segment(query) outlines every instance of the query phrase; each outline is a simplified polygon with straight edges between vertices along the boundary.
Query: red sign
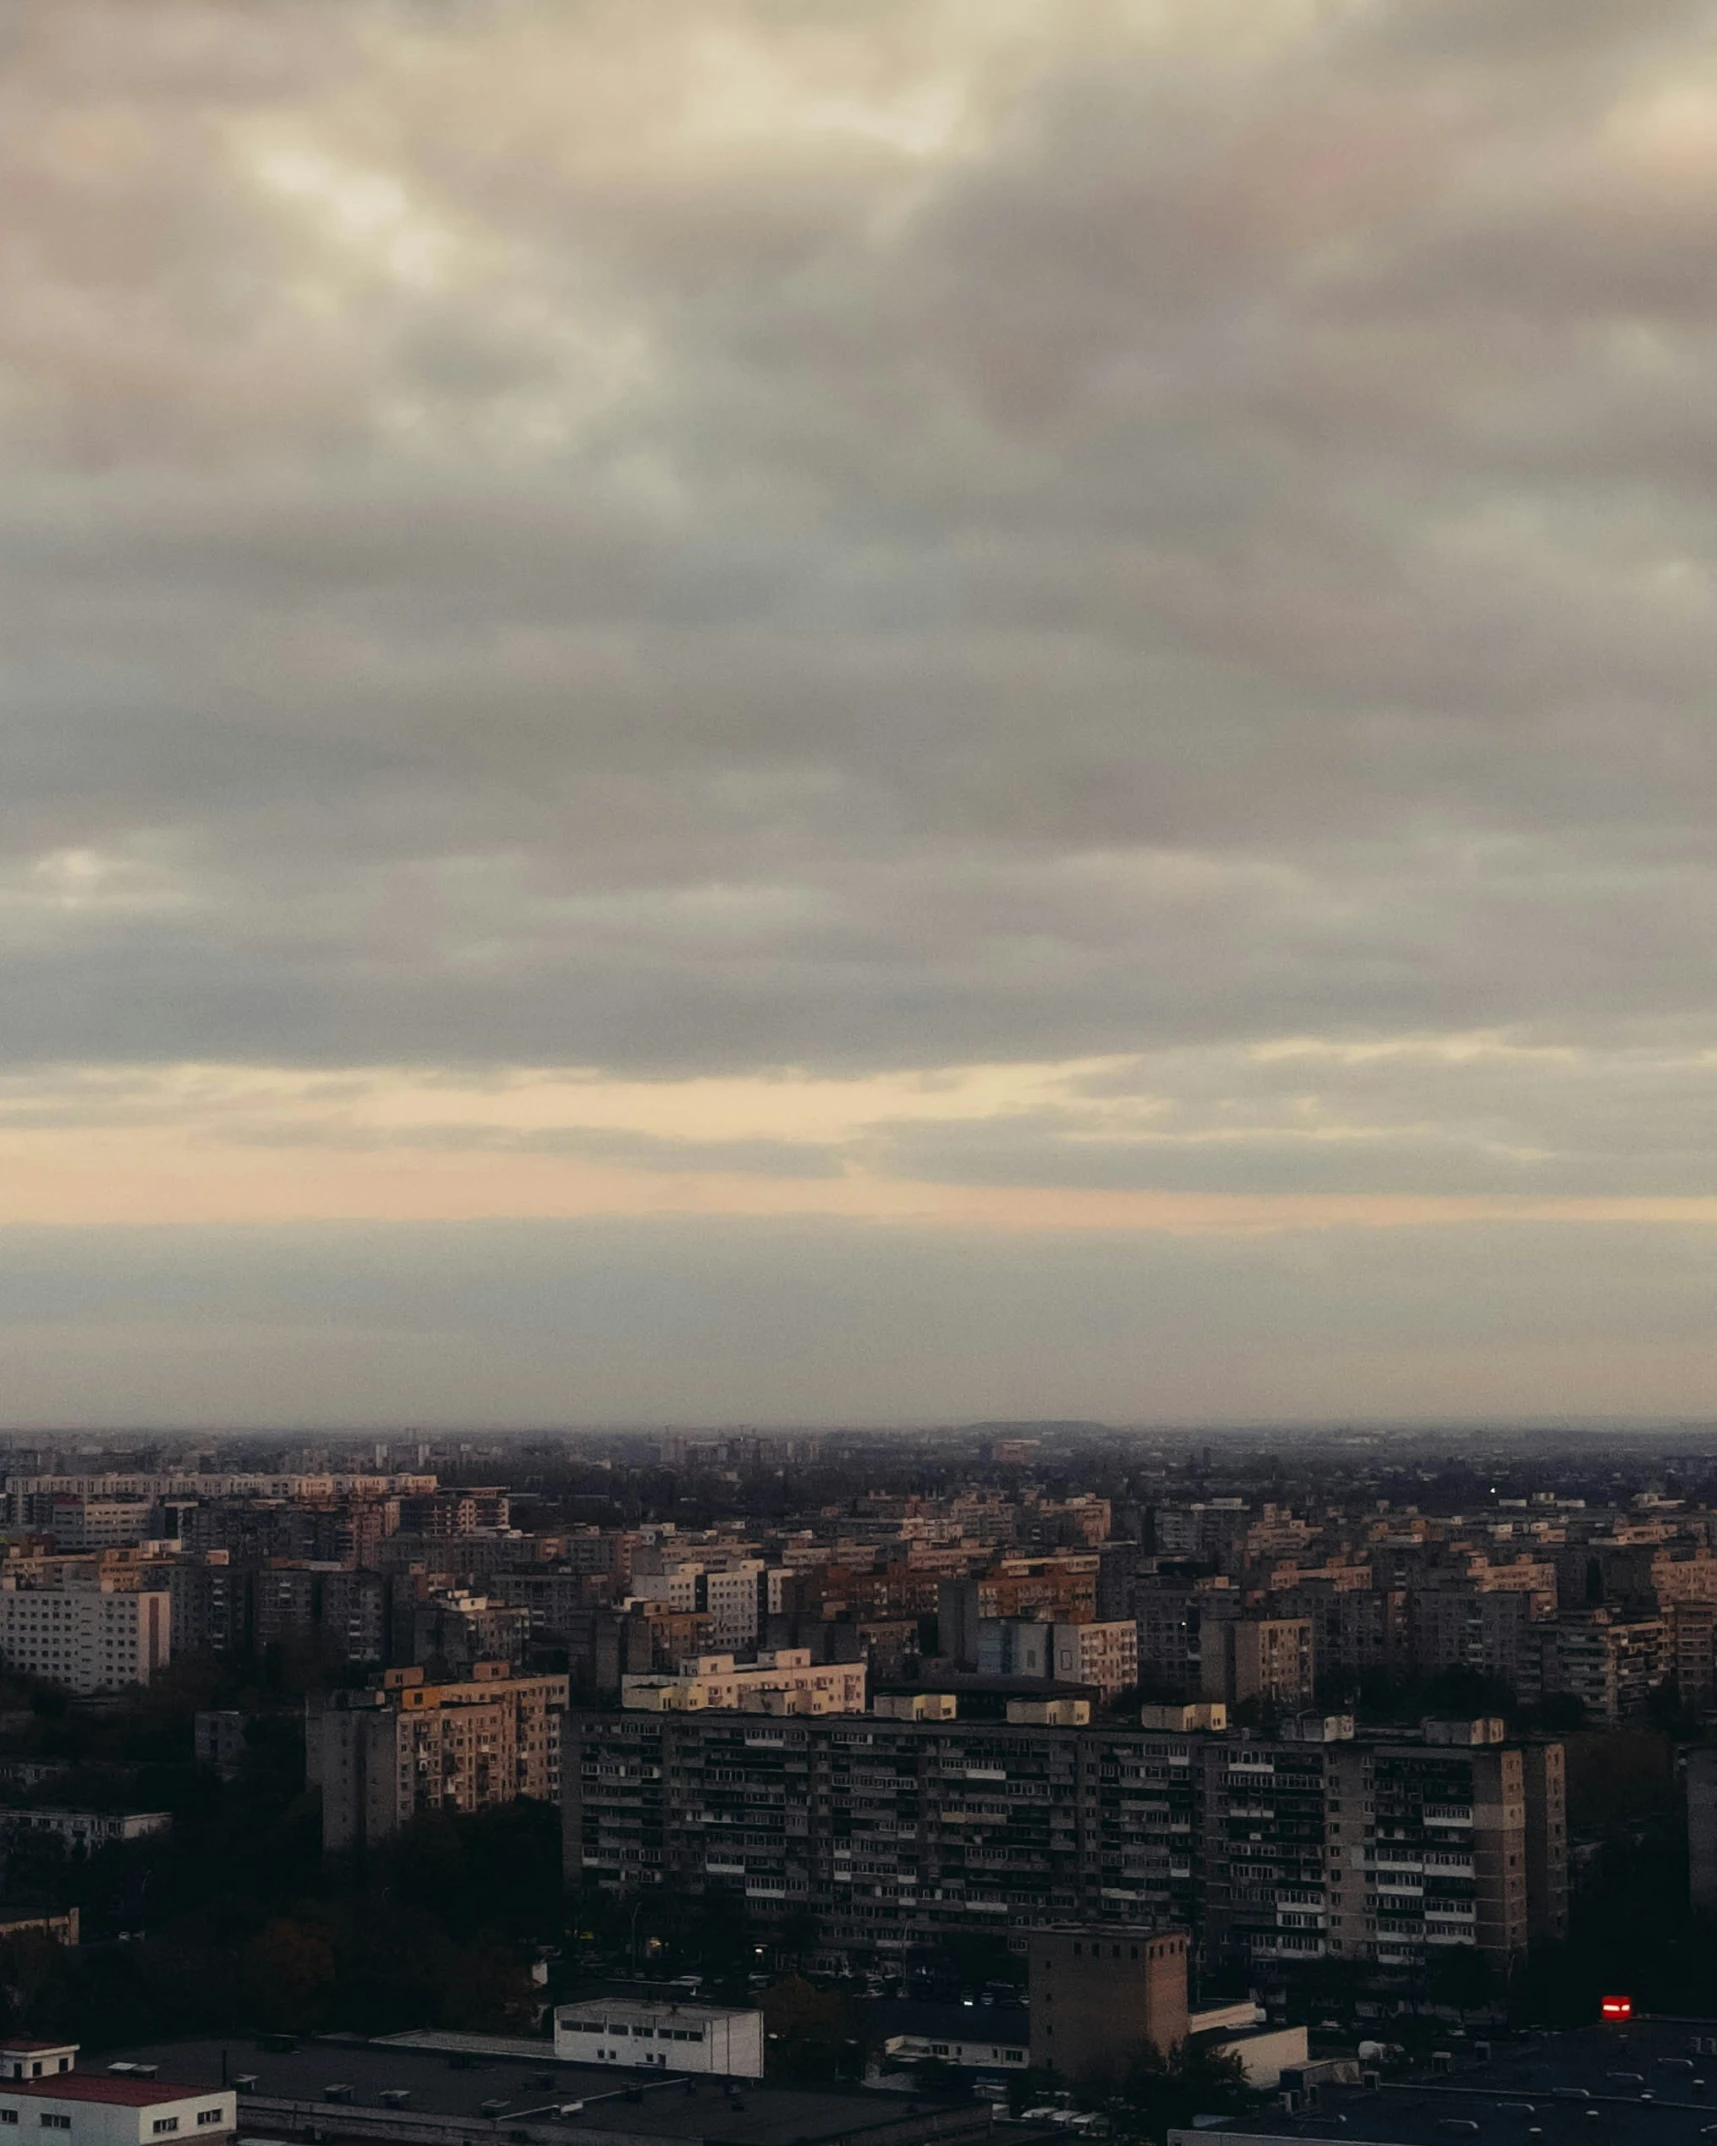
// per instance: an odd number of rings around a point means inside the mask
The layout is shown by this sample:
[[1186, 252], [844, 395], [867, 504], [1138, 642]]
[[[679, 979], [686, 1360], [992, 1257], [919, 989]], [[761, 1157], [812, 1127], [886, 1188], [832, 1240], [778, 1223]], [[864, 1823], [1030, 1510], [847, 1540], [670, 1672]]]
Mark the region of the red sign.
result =
[[1632, 2002], [1629, 1996], [1604, 1996], [1601, 2001], [1601, 2014], [1604, 2020], [1626, 2021], [1632, 2018]]

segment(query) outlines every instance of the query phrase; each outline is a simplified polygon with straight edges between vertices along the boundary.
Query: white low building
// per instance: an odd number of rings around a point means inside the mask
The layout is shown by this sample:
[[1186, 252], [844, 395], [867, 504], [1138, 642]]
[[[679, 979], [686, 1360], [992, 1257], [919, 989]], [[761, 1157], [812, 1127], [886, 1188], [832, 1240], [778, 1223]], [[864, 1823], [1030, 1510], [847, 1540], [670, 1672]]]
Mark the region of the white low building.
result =
[[764, 2020], [761, 2011], [628, 1999], [594, 1999], [558, 2006], [555, 2011], [554, 2048], [558, 2060], [757, 2079], [764, 2075]]
[[236, 2127], [236, 2091], [229, 2089], [198, 2089], [148, 2076], [132, 2068], [88, 2075], [75, 2070], [76, 2046], [10, 2038], [0, 2043], [0, 2133], [24, 2134], [52, 2133], [58, 2146], [159, 2146], [187, 2139], [230, 2141]]
[[980, 2071], [1015, 2068], [1023, 2072], [1029, 2064], [1029, 2032], [1025, 2010], [1018, 2006], [983, 2007], [911, 2006], [905, 2023], [884, 2037], [884, 2054], [901, 2062], [936, 2061], [955, 2068]]

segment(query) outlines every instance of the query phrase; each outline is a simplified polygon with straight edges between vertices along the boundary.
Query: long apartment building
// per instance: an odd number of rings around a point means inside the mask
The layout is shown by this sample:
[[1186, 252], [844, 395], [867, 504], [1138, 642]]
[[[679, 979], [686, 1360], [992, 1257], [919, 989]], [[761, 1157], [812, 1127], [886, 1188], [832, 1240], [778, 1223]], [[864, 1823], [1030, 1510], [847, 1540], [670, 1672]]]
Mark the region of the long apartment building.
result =
[[565, 1675], [514, 1675], [506, 1663], [480, 1663], [468, 1683], [431, 1684], [420, 1669], [390, 1670], [366, 1690], [314, 1694], [306, 1703], [307, 1781], [321, 1792], [324, 1850], [335, 1853], [384, 1841], [415, 1816], [444, 1811], [468, 1813], [524, 1797], [553, 1802], [560, 1796], [562, 1724], [569, 1694]]
[[134, 1584], [135, 1577], [72, 1571], [55, 1584], [20, 1584], [12, 1577], [0, 1581], [0, 1660], [6, 1668], [47, 1679], [80, 1696], [145, 1684], [170, 1659], [172, 1641], [171, 1601], [164, 1588], [143, 1589]]
[[1271, 1738], [1190, 1726], [1209, 1710], [1186, 1709], [1187, 1726], [1125, 1728], [871, 1716], [765, 1720], [736, 1714], [581, 1713], [569, 1725], [564, 1779], [568, 1876], [615, 1889], [667, 1882], [690, 1891], [731, 1885], [762, 1919], [809, 1912], [827, 1946], [899, 1950], [959, 1930], [1158, 1920], [1191, 1926], [1203, 1966], [1290, 1964], [1329, 1958], [1411, 1967], [1439, 1945], [1474, 1944], [1501, 1964], [1521, 1956], [1532, 1938], [1559, 1935], [1565, 1919], [1566, 1861], [1560, 1746], [1503, 1744], [1494, 1725], [1386, 1741], [1353, 1738], [1350, 1724], [1309, 1724], [1303, 1736]]

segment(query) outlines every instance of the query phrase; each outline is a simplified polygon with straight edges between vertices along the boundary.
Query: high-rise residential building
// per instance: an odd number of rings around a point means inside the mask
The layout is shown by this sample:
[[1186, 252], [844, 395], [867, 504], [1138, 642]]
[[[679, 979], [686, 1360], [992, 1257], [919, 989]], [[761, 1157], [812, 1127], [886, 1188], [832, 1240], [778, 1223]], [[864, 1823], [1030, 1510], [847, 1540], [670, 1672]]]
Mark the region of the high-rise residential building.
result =
[[1544, 1809], [1530, 1825], [1525, 1751], [1503, 1742], [1501, 1721], [1468, 1724], [1463, 1741], [1435, 1737], [1422, 1743], [1350, 1742], [1331, 1751], [1330, 1794], [1340, 1807], [1330, 1831], [1336, 1852], [1328, 1872], [1325, 1924], [1331, 1951], [1395, 1966], [1422, 1967], [1437, 1945], [1467, 1944], [1500, 1963], [1525, 1956], [1531, 1922], [1529, 1833], [1538, 1833], [1536, 1867], [1545, 1896], [1538, 1919], [1547, 1925], [1557, 1914], [1549, 1896], [1565, 1866], [1565, 1851], [1553, 1858]]
[[1051, 1673], [1056, 1682], [1092, 1685], [1106, 1701], [1135, 1689], [1138, 1683], [1137, 1627], [1131, 1619], [1073, 1624], [1056, 1623], [1050, 1627], [1052, 1650]]
[[1544, 1696], [1565, 1695], [1577, 1699], [1592, 1722], [1613, 1725], [1643, 1710], [1651, 1692], [1664, 1682], [1670, 1671], [1670, 1625], [1665, 1616], [1602, 1607], [1561, 1613], [1537, 1628], [1541, 1653], [1540, 1690]]
[[477, 1661], [523, 1661], [531, 1639], [531, 1619], [528, 1607], [512, 1606], [469, 1589], [450, 1587], [432, 1589], [421, 1599], [396, 1602], [395, 1661], [437, 1665], [443, 1675], [456, 1680], [470, 1673]]
[[1559, 1941], [1567, 1937], [1569, 1927], [1566, 1763], [1564, 1745], [1554, 1741], [1529, 1741], [1522, 1748], [1527, 1824], [1526, 1834], [1528, 1942]]
[[1353, 1680], [1365, 1675], [1401, 1672], [1409, 1663], [1408, 1597], [1404, 1590], [1353, 1586], [1303, 1576], [1271, 1594], [1271, 1607], [1277, 1614], [1309, 1617], [1313, 1627], [1313, 1656], [1319, 1676], [1344, 1676]]
[[1029, 1618], [980, 1619], [977, 1626], [977, 1668], [981, 1674], [1090, 1685], [1107, 1699], [1134, 1688], [1139, 1680], [1137, 1626], [1131, 1619], [1077, 1624], [1043, 1623]]
[[147, 1683], [172, 1655], [172, 1603], [164, 1588], [144, 1589], [92, 1571], [68, 1574], [66, 1584], [22, 1585], [10, 1577], [0, 1581], [0, 1659], [6, 1667], [47, 1679], [85, 1696]]
[[569, 1692], [566, 1676], [516, 1676], [506, 1663], [484, 1663], [467, 1683], [430, 1685], [419, 1668], [386, 1671], [368, 1690], [315, 1694], [306, 1706], [307, 1779], [321, 1791], [324, 1850], [333, 1853], [385, 1841], [412, 1817], [439, 1811], [471, 1812], [524, 1797], [553, 1802], [559, 1798], [562, 1724]]
[[1331, 1958], [1412, 1968], [1442, 1945], [1475, 1944], [1502, 1965], [1519, 1956], [1531, 1934], [1554, 1936], [1565, 1913], [1567, 1859], [1559, 1747], [1495, 1743], [1499, 1730], [1429, 1728], [1422, 1738], [1355, 1739], [1350, 1718], [1299, 1720], [1282, 1736], [1191, 1727], [1198, 1710], [1151, 1709], [1152, 1727], [963, 1720], [902, 1707], [886, 1715], [771, 1720], [733, 1713], [582, 1713], [570, 1720], [564, 1772], [568, 1874], [607, 1887], [733, 1885], [760, 1917], [809, 1913], [828, 1946], [895, 1949], [935, 1941], [950, 1931], [1077, 1923], [1174, 1923], [1192, 1927], [1202, 1966], [1251, 1969]]
[[1309, 1617], [1204, 1617], [1200, 1628], [1200, 1691], [1202, 1698], [1234, 1707], [1252, 1702], [1273, 1710], [1297, 1710], [1311, 1705], [1315, 1679], [1313, 1628]]
[[108, 1497], [71, 1493], [41, 1493], [24, 1500], [26, 1525], [51, 1532], [58, 1549], [75, 1552], [140, 1543], [161, 1530], [159, 1509], [146, 1497]]
[[[1550, 1586], [1498, 1585], [1468, 1579], [1407, 1589], [1407, 1654], [1414, 1672], [1425, 1677], [1459, 1667], [1506, 1683], [1525, 1698], [1536, 1699], [1541, 1685], [1542, 1661], [1539, 1629], [1557, 1609], [1552, 1567], [1532, 1567], [1533, 1575], [1550, 1577]], [[1501, 1576], [1510, 1577], [1521, 1568], [1501, 1568]]]
[[1684, 1706], [1707, 1708], [1717, 1697], [1717, 1603], [1701, 1599], [1673, 1600], [1666, 1609], [1668, 1673]]
[[1200, 1632], [1207, 1591], [1193, 1584], [1154, 1584], [1135, 1592], [1136, 1651], [1140, 1683], [1161, 1692], [1189, 1696], [1198, 1692], [1201, 1684]]
[[631, 1592], [639, 1601], [664, 1604], [675, 1612], [706, 1614], [711, 1620], [712, 1639], [719, 1648], [736, 1649], [753, 1644], [766, 1611], [764, 1561], [746, 1556], [725, 1561], [657, 1549], [641, 1549], [634, 1553]]
[[225, 1653], [241, 1647], [246, 1624], [245, 1599], [247, 1573], [232, 1562], [231, 1553], [223, 1549], [177, 1556], [165, 1568], [171, 1611], [171, 1642], [173, 1655], [181, 1657]]

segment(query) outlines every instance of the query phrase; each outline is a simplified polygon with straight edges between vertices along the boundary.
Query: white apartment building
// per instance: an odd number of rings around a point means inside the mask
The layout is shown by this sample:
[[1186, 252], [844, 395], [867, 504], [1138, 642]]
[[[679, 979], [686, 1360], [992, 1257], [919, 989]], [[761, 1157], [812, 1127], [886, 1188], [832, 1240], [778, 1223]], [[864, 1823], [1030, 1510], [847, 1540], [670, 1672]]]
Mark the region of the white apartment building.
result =
[[760, 2011], [601, 1998], [558, 2006], [554, 2015], [554, 2052], [559, 2060], [758, 2079], [764, 2075], [764, 2017]]
[[864, 1713], [867, 1702], [867, 1667], [862, 1664], [813, 1664], [810, 1649], [783, 1649], [759, 1654], [755, 1662], [736, 1664], [732, 1655], [706, 1655], [684, 1661], [678, 1675], [633, 1675], [622, 1678], [622, 1706], [627, 1709], [663, 1712], [729, 1710], [790, 1714]]
[[159, 1508], [146, 1499], [90, 1497], [52, 1494], [27, 1499], [27, 1525], [47, 1529], [59, 1550], [77, 1552], [140, 1544], [159, 1532]]
[[103, 1581], [97, 1585], [23, 1586], [10, 1579], [0, 1580], [0, 1659], [6, 1667], [59, 1683], [78, 1696], [144, 1684], [168, 1661], [171, 1649], [171, 1600], [165, 1589], [140, 1590]]
[[636, 1600], [665, 1602], [673, 1611], [709, 1614], [713, 1621], [715, 1639], [727, 1648], [753, 1645], [758, 1634], [760, 1605], [768, 1583], [762, 1559], [744, 1558], [718, 1562], [652, 1547], [634, 1553], [631, 1592]]

